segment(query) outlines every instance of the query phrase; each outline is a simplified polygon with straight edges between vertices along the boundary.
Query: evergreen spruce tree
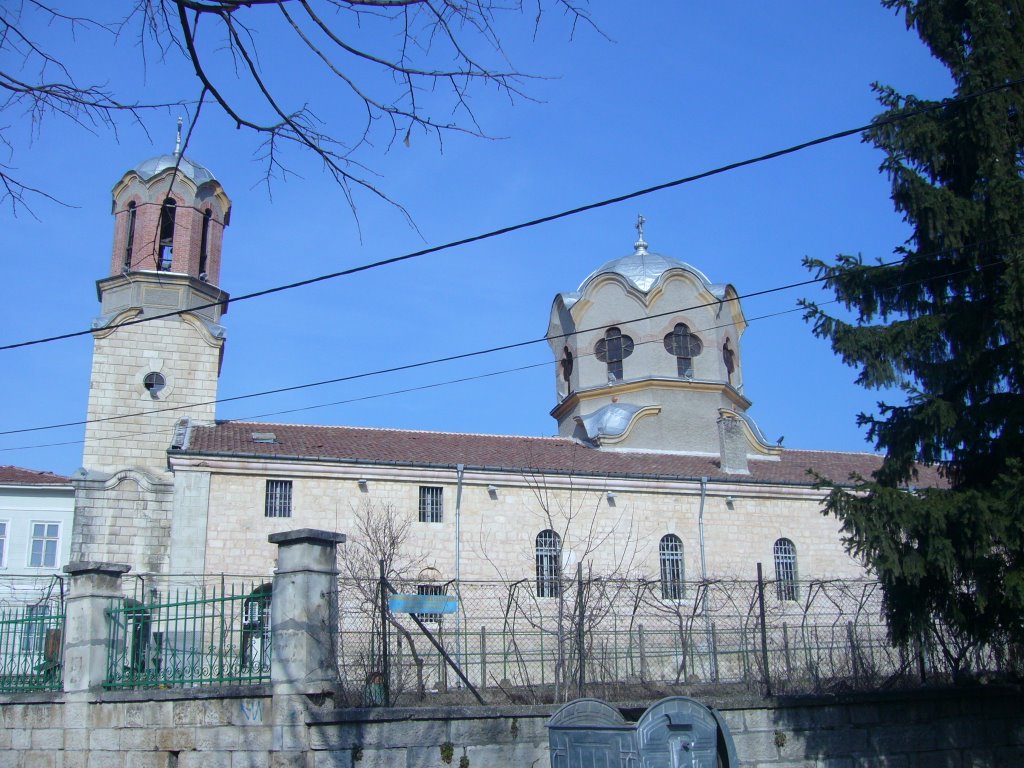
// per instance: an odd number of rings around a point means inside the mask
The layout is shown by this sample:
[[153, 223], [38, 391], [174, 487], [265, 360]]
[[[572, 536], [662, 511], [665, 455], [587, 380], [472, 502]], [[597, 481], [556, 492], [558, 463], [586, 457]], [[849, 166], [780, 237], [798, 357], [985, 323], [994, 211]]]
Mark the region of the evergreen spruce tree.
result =
[[[856, 478], [854, 489], [831, 486], [825, 512], [839, 518], [848, 550], [866, 560], [883, 584], [884, 608], [893, 641], [904, 642], [930, 632], [956, 673], [978, 643], [1024, 642], [1024, 192], [1024, 2], [1014, 0], [882, 0], [904, 15], [907, 23], [951, 73], [957, 98], [936, 105], [876, 84], [884, 110], [864, 138], [886, 153], [882, 168], [890, 177], [895, 207], [912, 227], [912, 236], [896, 252], [903, 258], [888, 266], [866, 266], [860, 257], [840, 256], [833, 263], [805, 260], [854, 316], [850, 322], [829, 316], [811, 302], [805, 302], [816, 335], [827, 338], [845, 363], [859, 368], [858, 384], [872, 388], [901, 388], [902, 403], [879, 403], [877, 414], [858, 416], [885, 460], [872, 478]], [[916, 488], [918, 467], [924, 463], [939, 468], [941, 486]]]

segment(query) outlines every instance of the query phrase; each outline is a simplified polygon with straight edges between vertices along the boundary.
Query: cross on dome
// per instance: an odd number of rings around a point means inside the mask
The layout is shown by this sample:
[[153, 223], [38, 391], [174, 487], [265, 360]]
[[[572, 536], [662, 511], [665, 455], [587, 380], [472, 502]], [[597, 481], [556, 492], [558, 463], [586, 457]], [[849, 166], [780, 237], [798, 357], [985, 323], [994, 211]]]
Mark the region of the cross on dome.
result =
[[646, 221], [645, 217], [641, 214], [638, 214], [637, 221], [635, 227], [638, 233], [638, 239], [634, 245], [636, 254], [647, 254], [647, 244], [644, 240], [643, 233], [643, 227]]

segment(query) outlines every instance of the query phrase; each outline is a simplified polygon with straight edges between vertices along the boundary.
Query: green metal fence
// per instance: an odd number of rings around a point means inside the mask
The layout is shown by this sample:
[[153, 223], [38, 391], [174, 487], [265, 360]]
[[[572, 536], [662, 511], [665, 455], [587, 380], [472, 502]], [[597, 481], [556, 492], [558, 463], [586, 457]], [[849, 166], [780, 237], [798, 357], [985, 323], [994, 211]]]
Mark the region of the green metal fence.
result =
[[162, 592], [154, 586], [111, 604], [108, 613], [112, 628], [105, 687], [112, 688], [208, 686], [269, 682], [271, 666], [271, 583], [252, 582], [232, 585], [202, 585], [192, 588], [179, 588]]
[[46, 601], [35, 604], [0, 608], [0, 693], [54, 690], [62, 690], [63, 630], [65, 617], [63, 603]]

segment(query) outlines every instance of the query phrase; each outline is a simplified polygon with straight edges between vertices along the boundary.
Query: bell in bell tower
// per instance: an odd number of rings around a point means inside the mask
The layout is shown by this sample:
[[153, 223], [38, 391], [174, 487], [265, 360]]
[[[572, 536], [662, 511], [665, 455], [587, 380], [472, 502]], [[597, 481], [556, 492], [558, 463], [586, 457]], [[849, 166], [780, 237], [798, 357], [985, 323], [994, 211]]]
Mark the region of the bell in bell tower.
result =
[[94, 348], [82, 469], [76, 475], [76, 516], [72, 541], [72, 559], [130, 563], [138, 571], [167, 572], [174, 485], [167, 467], [167, 449], [186, 438], [189, 423], [213, 420], [226, 333], [220, 323], [228, 297], [219, 287], [223, 233], [230, 219], [231, 201], [210, 170], [181, 154], [179, 143], [174, 152], [148, 159], [125, 173], [112, 190], [114, 234], [109, 274], [96, 282], [101, 314], [93, 321]]

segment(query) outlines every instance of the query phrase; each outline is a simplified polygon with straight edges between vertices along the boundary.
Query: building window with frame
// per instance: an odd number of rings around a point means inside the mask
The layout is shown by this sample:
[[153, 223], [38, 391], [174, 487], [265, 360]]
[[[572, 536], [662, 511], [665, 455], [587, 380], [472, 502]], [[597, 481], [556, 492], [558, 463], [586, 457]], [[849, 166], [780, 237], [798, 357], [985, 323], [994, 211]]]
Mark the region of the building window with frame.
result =
[[684, 598], [684, 572], [683, 547], [681, 539], [673, 534], [667, 534], [660, 540], [659, 553], [661, 580], [661, 595], [663, 600], [679, 600]]
[[773, 549], [775, 566], [777, 599], [781, 601], [796, 601], [798, 597], [796, 549], [792, 541], [786, 538], [780, 538], [775, 543]]
[[60, 539], [60, 524], [56, 522], [33, 522], [31, 526], [31, 536], [28, 567], [47, 568], [57, 568]]
[[267, 479], [266, 484], [265, 507], [265, 517], [272, 518], [288, 518], [292, 516], [292, 480], [273, 480]]
[[557, 532], [548, 529], [539, 533], [536, 538], [535, 548], [536, 566], [536, 584], [538, 597], [558, 597], [561, 593], [561, 540]]
[[693, 358], [697, 356], [702, 352], [703, 344], [697, 336], [691, 333], [687, 325], [683, 323], [677, 323], [671, 332], [664, 337], [664, 345], [666, 350], [677, 358], [677, 373], [680, 378], [693, 378]]
[[50, 607], [48, 603], [42, 602], [34, 605], [27, 606], [25, 610], [20, 649], [23, 656], [40, 658], [44, 655], [46, 634], [50, 621]]
[[606, 363], [608, 370], [608, 381], [614, 381], [623, 380], [623, 360], [632, 354], [634, 347], [634, 343], [631, 337], [622, 334], [618, 327], [609, 327], [604, 337], [598, 341], [595, 347], [595, 356], [602, 362]]
[[0, 521], [0, 568], [3, 568], [7, 566], [7, 555], [8, 521]]
[[[421, 584], [417, 586], [417, 594], [421, 596], [444, 596], [446, 593], [446, 584]], [[440, 623], [442, 619], [442, 613], [426, 612], [416, 614], [417, 618], [423, 622], [429, 622]]]
[[434, 486], [419, 486], [418, 516], [419, 522], [432, 523], [439, 523], [443, 522], [443, 488]]

